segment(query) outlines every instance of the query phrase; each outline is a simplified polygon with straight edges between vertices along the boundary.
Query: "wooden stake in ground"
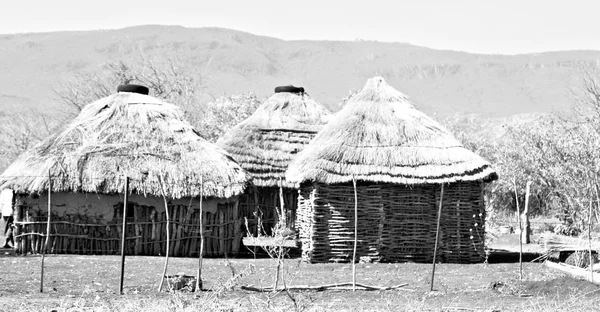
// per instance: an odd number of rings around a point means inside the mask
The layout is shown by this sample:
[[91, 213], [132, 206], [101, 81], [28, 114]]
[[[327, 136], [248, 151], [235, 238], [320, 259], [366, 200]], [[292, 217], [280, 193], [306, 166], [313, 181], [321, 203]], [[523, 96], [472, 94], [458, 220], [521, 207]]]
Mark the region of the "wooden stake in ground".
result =
[[166, 274], [168, 265], [170, 245], [170, 221], [169, 216], [168, 205], [167, 201], [164, 187], [164, 183], [162, 175], [160, 176], [159, 177], [159, 181], [161, 188], [161, 192], [163, 199], [165, 208], [166, 216], [166, 234], [167, 238], [166, 243], [166, 255], [164, 267], [160, 282], [158, 292], [162, 291], [162, 288]]
[[119, 294], [123, 294], [124, 275], [125, 257], [126, 230], [127, 203], [128, 199], [128, 195], [129, 189], [128, 191], [129, 180], [128, 176], [125, 176], [124, 197], [124, 202], [122, 214], [122, 228], [121, 251], [121, 270], [120, 281]]
[[[277, 237], [280, 241], [278, 246], [275, 246], [276, 250], [277, 260], [276, 275], [274, 283], [273, 289], [276, 290], [280, 276], [280, 272], [283, 273], [283, 255], [284, 257], [283, 242], [284, 238], [282, 234], [285, 230], [287, 228], [285, 218], [283, 195], [282, 181], [280, 177], [279, 184], [280, 214], [280, 217], [278, 221], [278, 226], [275, 227], [280, 233], [272, 233], [273, 236]], [[285, 288], [285, 281], [284, 286]], [[283, 281], [283, 275], [282, 278]]]
[[592, 200], [590, 200], [589, 206], [588, 227], [588, 252], [589, 260], [590, 280], [593, 284], [594, 282], [593, 269], [593, 259], [592, 255], [591, 234], [591, 226], [592, 216], [591, 218], [592, 212]]
[[357, 189], [356, 185], [356, 181], [353, 175], [354, 200], [355, 203], [354, 208], [354, 244], [353, 248], [352, 271], [352, 290], [356, 292], [356, 262], [357, 242], [357, 234], [358, 216], [357, 218], [358, 210]]
[[439, 240], [440, 227], [441, 219], [442, 209], [444, 190], [444, 183], [442, 183], [441, 186], [438, 214], [436, 233], [436, 237], [435, 241], [433, 258], [432, 271], [431, 282], [430, 291], [433, 291], [434, 281], [435, 271], [437, 252]]
[[[590, 280], [593, 284], [594, 282], [593, 262], [592, 251], [591, 233], [592, 221], [592, 211], [593, 213], [592, 204], [592, 200], [590, 200], [589, 212], [588, 221], [588, 242], [589, 262], [590, 276]], [[600, 201], [600, 197], [598, 193], [598, 184], [597, 177], [598, 176], [594, 175], [594, 187], [593, 187], [596, 200], [596, 202], [597, 208]]]
[[519, 227], [519, 244], [520, 248], [519, 255], [519, 266], [520, 264], [519, 275], [521, 281], [522, 279], [523, 274], [522, 257], [522, 232], [523, 230], [521, 222], [520, 214], [520, 210], [518, 196], [517, 188], [516, 184], [516, 180], [513, 180], [516, 204], [517, 214], [518, 223]]
[[279, 193], [280, 205], [281, 221], [281, 225], [285, 227], [287, 230], [287, 216], [285, 212], [285, 208], [283, 192], [282, 180], [280, 177], [279, 184]]
[[49, 243], [50, 232], [51, 226], [50, 227], [51, 215], [51, 197], [52, 183], [52, 179], [50, 169], [48, 171], [48, 210], [47, 225], [46, 238], [45, 243], [42, 250], [41, 271], [40, 288], [40, 292], [43, 293], [44, 270], [44, 266], [45, 256], [46, 250]]
[[202, 285], [202, 273], [203, 257], [204, 237], [203, 230], [204, 232], [203, 225], [203, 178], [204, 177], [200, 176], [200, 189], [199, 212], [199, 224], [200, 236], [199, 259], [199, 263], [197, 275], [196, 286], [195, 292], [201, 291]]
[[532, 182], [528, 181], [526, 184], [525, 205], [524, 209], [521, 215], [521, 220], [523, 220], [523, 229], [520, 234], [521, 236], [521, 241], [525, 244], [529, 244], [530, 242], [530, 235], [531, 231], [530, 228], [530, 224], [528, 212], [529, 202], [530, 189]]

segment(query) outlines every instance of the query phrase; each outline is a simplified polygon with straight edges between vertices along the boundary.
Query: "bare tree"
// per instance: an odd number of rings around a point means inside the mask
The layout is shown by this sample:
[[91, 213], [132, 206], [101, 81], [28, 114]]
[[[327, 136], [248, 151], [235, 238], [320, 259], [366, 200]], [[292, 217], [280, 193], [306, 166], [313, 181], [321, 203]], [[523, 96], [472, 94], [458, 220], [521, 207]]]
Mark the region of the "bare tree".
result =
[[78, 73], [69, 79], [62, 82], [55, 89], [54, 93], [58, 100], [68, 106], [70, 115], [77, 115], [84, 106], [96, 100], [115, 93], [117, 84], [135, 83], [144, 85], [150, 88], [150, 95], [160, 98], [178, 105], [188, 112], [193, 112], [197, 113], [200, 109], [199, 96], [205, 82], [201, 74], [190, 71], [189, 66], [185, 66], [184, 62], [175, 56], [167, 55], [153, 55], [139, 54], [133, 62], [118, 60], [104, 64], [98, 68]]
[[59, 124], [60, 120], [53, 116], [45, 114], [33, 109], [16, 113], [6, 113], [0, 116], [0, 122], [3, 126], [0, 129], [0, 172], [4, 170], [12, 160], [13, 160], [19, 155], [50, 134], [52, 130]]
[[261, 103], [261, 102], [254, 93], [247, 93], [238, 95], [224, 96], [219, 97], [205, 105], [203, 113], [203, 122], [198, 124], [197, 128], [205, 139], [214, 142], [228, 130], [252, 114]]

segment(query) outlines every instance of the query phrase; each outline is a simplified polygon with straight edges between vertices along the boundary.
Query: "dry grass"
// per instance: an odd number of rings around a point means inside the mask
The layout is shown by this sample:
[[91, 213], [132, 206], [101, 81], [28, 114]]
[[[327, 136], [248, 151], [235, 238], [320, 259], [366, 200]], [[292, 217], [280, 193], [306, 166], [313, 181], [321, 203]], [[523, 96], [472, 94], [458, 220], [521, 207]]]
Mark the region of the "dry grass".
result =
[[[10, 268], [9, 273], [2, 276], [0, 287], [0, 310], [21, 311], [57, 310], [62, 311], [360, 311], [562, 311], [593, 311], [600, 303], [599, 287], [586, 281], [576, 280], [546, 268], [543, 264], [525, 263], [525, 279], [521, 284], [518, 280], [518, 264], [461, 265], [441, 264], [437, 267], [434, 293], [429, 291], [430, 265], [409, 263], [395, 264], [357, 264], [358, 282], [386, 286], [409, 282], [406, 288], [393, 291], [305, 291], [286, 293], [259, 293], [240, 290], [240, 286], [249, 284], [267, 286], [272, 284], [272, 273], [277, 261], [270, 259], [209, 259], [205, 260], [203, 275], [206, 291], [199, 294], [181, 292], [167, 293], [156, 292], [160, 275], [163, 257], [128, 257], [126, 261], [125, 295], [118, 295], [120, 257], [114, 256], [49, 256], [46, 260], [45, 293], [39, 294], [39, 256], [0, 257], [0, 267]], [[350, 281], [351, 277], [351, 265], [329, 264], [310, 265], [289, 258], [285, 262], [287, 285], [312, 285]], [[168, 275], [180, 272], [194, 275], [198, 259], [173, 258]]]
[[131, 177], [130, 190], [142, 194], [161, 195], [159, 177], [164, 176], [168, 195], [173, 198], [194, 197], [200, 195], [200, 177], [204, 178], [204, 197], [230, 197], [243, 192], [248, 177], [238, 164], [232, 161], [226, 152], [203, 139], [190, 124], [185, 121], [179, 108], [152, 97], [133, 93], [119, 93], [99, 100], [85, 107], [76, 119], [59, 132], [46, 139], [23, 154], [0, 176], [0, 188], [10, 188], [20, 193], [40, 193], [48, 188], [48, 170], [53, 175], [53, 192], [81, 192], [116, 193], [124, 190], [124, 175]]
[[391, 87], [380, 76], [368, 80], [366, 86], [358, 93], [350, 98], [346, 105], [334, 118], [296, 158], [290, 166], [287, 175], [289, 181], [299, 183], [306, 181], [314, 181], [328, 184], [350, 182], [354, 176], [358, 180], [374, 182], [409, 184], [432, 183], [448, 183], [460, 181], [473, 181], [496, 178], [496, 174], [487, 161], [463, 147], [444, 127], [417, 109], [405, 95]]

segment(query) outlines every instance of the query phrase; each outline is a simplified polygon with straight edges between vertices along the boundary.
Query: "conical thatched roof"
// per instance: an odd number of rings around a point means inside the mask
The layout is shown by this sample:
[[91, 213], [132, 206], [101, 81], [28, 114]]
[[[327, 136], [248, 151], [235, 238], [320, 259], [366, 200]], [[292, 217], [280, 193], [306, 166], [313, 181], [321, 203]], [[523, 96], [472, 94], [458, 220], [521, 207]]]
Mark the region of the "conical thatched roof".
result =
[[183, 120], [182, 113], [178, 107], [146, 95], [127, 92], [121, 92], [99, 100], [85, 107], [77, 117], [61, 131], [44, 140], [23, 154], [0, 175], [0, 188], [10, 188], [19, 193], [39, 193], [48, 189], [48, 170], [54, 176], [52, 189], [56, 192], [93, 192], [110, 194], [124, 191], [124, 174], [130, 177], [130, 190], [137, 193], [161, 196], [160, 177], [164, 177], [166, 195], [173, 198], [196, 196], [200, 195], [200, 176], [203, 180], [204, 197], [228, 197], [242, 193], [249, 178], [242, 168], [221, 149], [200, 137], [190, 124]]
[[285, 181], [285, 172], [292, 158], [306, 146], [327, 121], [330, 114], [328, 110], [312, 99], [306, 93], [294, 93], [282, 92], [271, 95], [253, 114], [229, 131], [218, 140], [217, 144], [231, 154], [234, 159], [252, 176], [254, 184], [261, 187], [278, 186], [279, 180], [283, 182], [283, 187], [293, 187], [294, 185]]
[[441, 183], [494, 179], [496, 174], [487, 161], [465, 148], [443, 127], [431, 118], [415, 108], [407, 96], [391, 87], [380, 76], [368, 80], [366, 86], [349, 100], [344, 108], [336, 114], [314, 139], [295, 159], [290, 165], [287, 175], [289, 181], [299, 183], [306, 181], [313, 181], [329, 184], [349, 182], [354, 178], [361, 181], [406, 184]]

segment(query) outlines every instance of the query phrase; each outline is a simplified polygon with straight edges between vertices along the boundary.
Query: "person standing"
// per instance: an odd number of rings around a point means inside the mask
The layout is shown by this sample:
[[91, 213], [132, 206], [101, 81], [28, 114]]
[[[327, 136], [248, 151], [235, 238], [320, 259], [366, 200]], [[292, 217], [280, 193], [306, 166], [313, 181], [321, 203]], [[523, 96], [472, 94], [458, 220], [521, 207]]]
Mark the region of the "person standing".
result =
[[[3, 244], [3, 248], [13, 248], [14, 246], [13, 230], [14, 226], [14, 217], [11, 215], [9, 215], [6, 221], [6, 224], [4, 232], [6, 236], [6, 240], [4, 246]], [[10, 241], [11, 245], [8, 244]]]
[[[13, 231], [14, 225], [13, 209], [14, 199], [14, 194], [12, 190], [8, 189], [5, 189], [0, 192], [0, 213], [5, 224], [4, 229], [4, 235], [6, 235], [6, 240], [3, 248], [12, 248], [14, 245]], [[12, 246], [8, 244], [11, 242]]]

